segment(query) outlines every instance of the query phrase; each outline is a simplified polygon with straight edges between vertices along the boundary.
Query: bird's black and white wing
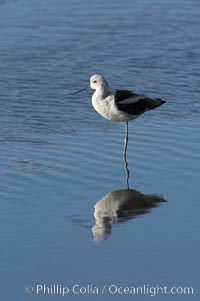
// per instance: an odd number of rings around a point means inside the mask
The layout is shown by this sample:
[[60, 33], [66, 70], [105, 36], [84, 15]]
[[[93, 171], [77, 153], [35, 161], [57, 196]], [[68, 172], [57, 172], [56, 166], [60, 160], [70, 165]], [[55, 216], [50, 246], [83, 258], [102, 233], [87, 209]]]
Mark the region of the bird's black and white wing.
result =
[[138, 94], [128, 90], [116, 90], [115, 95], [115, 101], [118, 108], [120, 110], [132, 115], [139, 115], [145, 112], [146, 111], [151, 110], [165, 103], [165, 101], [161, 99], [157, 98], [156, 99], [150, 98], [144, 95]]

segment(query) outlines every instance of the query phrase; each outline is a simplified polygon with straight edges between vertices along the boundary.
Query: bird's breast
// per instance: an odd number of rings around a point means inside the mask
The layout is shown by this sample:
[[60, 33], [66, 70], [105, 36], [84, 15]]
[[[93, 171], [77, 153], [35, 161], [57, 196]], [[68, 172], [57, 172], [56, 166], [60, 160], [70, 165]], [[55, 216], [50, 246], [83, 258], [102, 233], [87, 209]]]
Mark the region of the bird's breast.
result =
[[100, 115], [109, 120], [114, 121], [120, 122], [123, 121], [130, 120], [130, 116], [125, 112], [121, 111], [118, 109], [112, 96], [108, 96], [107, 98], [103, 99], [96, 97], [92, 97], [92, 104], [94, 108]]

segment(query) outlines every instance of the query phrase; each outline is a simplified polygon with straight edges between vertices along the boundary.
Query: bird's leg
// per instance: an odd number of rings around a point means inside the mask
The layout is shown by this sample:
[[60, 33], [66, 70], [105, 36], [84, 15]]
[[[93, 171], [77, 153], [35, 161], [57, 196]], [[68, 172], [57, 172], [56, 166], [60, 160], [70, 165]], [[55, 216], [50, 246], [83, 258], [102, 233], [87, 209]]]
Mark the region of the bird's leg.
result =
[[127, 150], [128, 140], [128, 121], [126, 121], [125, 133], [124, 148], [124, 159], [125, 165], [124, 165], [126, 172], [126, 181], [127, 189], [129, 189], [129, 172], [127, 158], [126, 154]]

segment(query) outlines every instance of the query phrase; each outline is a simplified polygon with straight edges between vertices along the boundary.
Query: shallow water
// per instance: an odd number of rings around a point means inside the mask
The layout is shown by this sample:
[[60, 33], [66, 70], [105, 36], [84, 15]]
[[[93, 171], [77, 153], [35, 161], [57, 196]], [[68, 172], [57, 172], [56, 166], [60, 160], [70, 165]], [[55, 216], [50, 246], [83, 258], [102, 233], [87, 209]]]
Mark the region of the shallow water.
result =
[[[0, 260], [2, 300], [53, 300], [57, 299], [82, 300], [149, 300], [150, 295], [110, 294], [107, 289], [112, 284], [122, 286], [193, 286], [195, 295], [156, 295], [155, 300], [199, 300], [199, 209], [199, 169], [200, 165], [199, 124], [200, 107], [199, 102], [199, 59], [200, 43], [199, 34], [200, 4], [197, 0], [185, 1], [128, 0], [122, 1], [85, 1], [59, 0], [39, 1], [0, 1], [0, 87], [1, 93], [0, 142], [0, 211], [1, 247]], [[107, 122], [92, 109], [90, 91], [64, 98], [64, 91], [73, 91], [87, 85], [90, 75], [96, 73], [103, 74], [113, 88], [125, 88], [163, 98], [168, 102], [155, 111], [147, 113], [129, 124], [129, 140], [127, 157], [130, 171], [130, 181], [131, 195], [126, 190], [126, 178], [123, 157], [124, 124]], [[76, 294], [72, 292], [65, 296], [36, 293], [36, 284], [72, 286], [76, 284], [102, 287], [107, 284], [105, 294]], [[27, 294], [24, 288], [32, 284], [34, 291]]]

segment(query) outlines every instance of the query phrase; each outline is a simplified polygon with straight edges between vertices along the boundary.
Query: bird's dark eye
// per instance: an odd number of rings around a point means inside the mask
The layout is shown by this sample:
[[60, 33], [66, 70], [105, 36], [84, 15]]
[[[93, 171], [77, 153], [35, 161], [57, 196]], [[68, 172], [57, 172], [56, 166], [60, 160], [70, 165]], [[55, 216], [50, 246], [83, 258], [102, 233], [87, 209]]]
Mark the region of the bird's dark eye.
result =
[[93, 80], [93, 83], [97, 83], [96, 79], [94, 82]]

